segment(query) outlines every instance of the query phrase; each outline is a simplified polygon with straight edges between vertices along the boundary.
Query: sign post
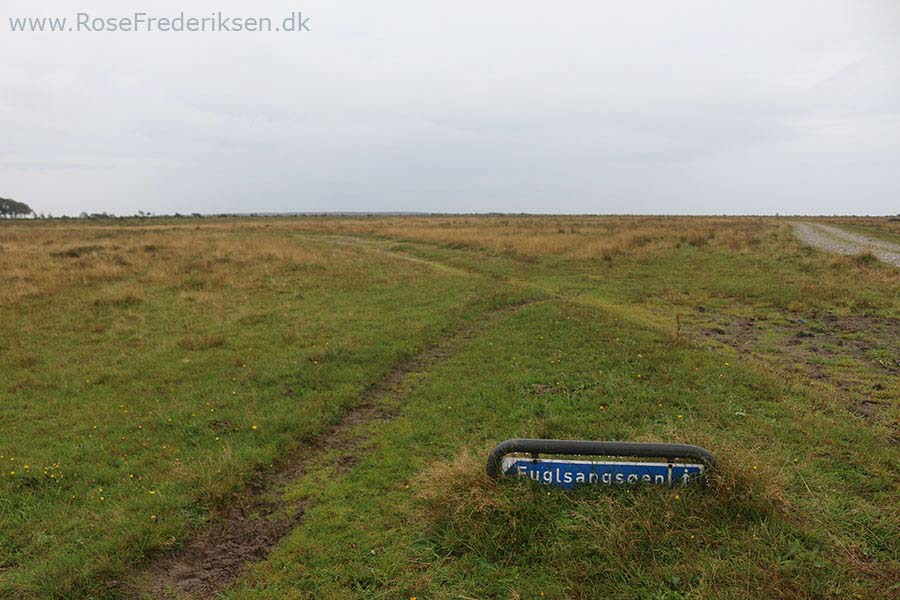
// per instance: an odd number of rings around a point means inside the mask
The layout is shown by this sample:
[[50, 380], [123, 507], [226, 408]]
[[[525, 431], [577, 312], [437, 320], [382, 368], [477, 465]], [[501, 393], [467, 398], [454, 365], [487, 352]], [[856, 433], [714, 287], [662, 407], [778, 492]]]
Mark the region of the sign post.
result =
[[[498, 444], [487, 458], [487, 474], [495, 479], [505, 475], [525, 477], [544, 484], [567, 488], [583, 484], [603, 485], [630, 484], [685, 485], [707, 476], [715, 467], [714, 457], [706, 449], [693, 445], [619, 442], [525, 439], [511, 439]], [[644, 458], [665, 459], [657, 462], [630, 462], [618, 460], [575, 460], [555, 458], [539, 458], [540, 454], [549, 455]]]

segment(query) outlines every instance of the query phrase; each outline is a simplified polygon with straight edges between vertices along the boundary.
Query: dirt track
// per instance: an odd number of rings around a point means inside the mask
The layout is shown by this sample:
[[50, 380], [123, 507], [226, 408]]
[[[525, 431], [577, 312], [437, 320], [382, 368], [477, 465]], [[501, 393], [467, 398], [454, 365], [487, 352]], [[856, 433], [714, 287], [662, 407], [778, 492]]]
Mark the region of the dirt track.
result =
[[818, 223], [802, 222], [794, 222], [793, 224], [795, 234], [802, 242], [825, 251], [848, 255], [857, 255], [868, 251], [881, 260], [896, 267], [900, 267], [900, 245], [854, 233], [832, 226]]
[[367, 426], [393, 419], [397, 414], [397, 406], [409, 377], [425, 371], [440, 360], [444, 360], [488, 321], [542, 300], [531, 299], [498, 306], [448, 332], [432, 346], [398, 364], [381, 380], [364, 392], [357, 405], [346, 412], [337, 423], [325, 428], [317, 438], [294, 449], [273, 472], [265, 474], [208, 527], [186, 541], [181, 550], [171, 555], [159, 557], [134, 573], [122, 586], [126, 598], [175, 598], [187, 600], [201, 600], [215, 597], [227, 589], [248, 564], [264, 559], [277, 543], [302, 521], [308, 501], [304, 499], [294, 502], [285, 500], [285, 494], [290, 485], [304, 475], [311, 464], [327, 464], [337, 473], [349, 469], [357, 458], [357, 452], [368, 438]]

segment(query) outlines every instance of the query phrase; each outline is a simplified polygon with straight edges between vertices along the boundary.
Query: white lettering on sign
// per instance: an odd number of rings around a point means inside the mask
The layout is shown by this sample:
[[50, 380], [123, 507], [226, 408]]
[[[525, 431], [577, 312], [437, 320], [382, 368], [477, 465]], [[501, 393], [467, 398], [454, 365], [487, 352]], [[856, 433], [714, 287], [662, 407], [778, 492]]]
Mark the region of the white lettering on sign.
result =
[[508, 456], [502, 460], [502, 470], [505, 474], [526, 477], [540, 483], [568, 488], [580, 484], [631, 485], [642, 483], [661, 485], [670, 485], [674, 483], [686, 484], [700, 477], [703, 470], [703, 465], [663, 463], [613, 461], [608, 462], [550, 459], [542, 459]]

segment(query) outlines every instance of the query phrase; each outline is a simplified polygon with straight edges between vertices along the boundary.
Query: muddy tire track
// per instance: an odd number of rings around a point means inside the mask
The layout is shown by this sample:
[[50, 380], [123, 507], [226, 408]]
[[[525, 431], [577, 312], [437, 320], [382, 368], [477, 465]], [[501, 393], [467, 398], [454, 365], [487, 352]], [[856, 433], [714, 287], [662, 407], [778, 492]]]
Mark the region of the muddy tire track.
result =
[[273, 547], [302, 522], [308, 499], [290, 503], [285, 497], [286, 490], [313, 467], [328, 467], [337, 475], [348, 471], [358, 459], [357, 453], [372, 435], [369, 426], [388, 421], [397, 416], [401, 398], [408, 391], [409, 381], [414, 375], [426, 372], [436, 364], [454, 354], [489, 323], [509, 313], [546, 299], [539, 298], [498, 306], [465, 321], [420, 353], [395, 365], [387, 375], [364, 392], [358, 402], [335, 423], [327, 427], [312, 440], [292, 450], [277, 465], [254, 482], [204, 529], [189, 539], [181, 549], [151, 562], [126, 578], [121, 587], [126, 599], [171, 598], [199, 600], [213, 597], [228, 588], [249, 564], [265, 559]]

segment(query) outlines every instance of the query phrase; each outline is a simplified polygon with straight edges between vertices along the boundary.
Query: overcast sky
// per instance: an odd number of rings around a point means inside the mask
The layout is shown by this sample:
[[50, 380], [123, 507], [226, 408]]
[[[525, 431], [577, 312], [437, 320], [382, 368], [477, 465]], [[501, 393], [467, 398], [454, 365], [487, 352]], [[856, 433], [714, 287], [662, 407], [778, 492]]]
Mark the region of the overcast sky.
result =
[[[461, 212], [886, 214], [900, 212], [900, 1], [579, 1], [384, 1], [316, 0], [233, 2], [0, 0], [0, 193], [52, 214], [98, 212], [402, 211]], [[276, 27], [293, 11], [302, 11], [310, 32], [11, 33], [8, 17], [50, 16], [74, 18], [78, 11], [101, 17], [129, 17], [137, 9], [155, 17], [207, 16], [216, 9], [231, 17], [270, 17]]]

